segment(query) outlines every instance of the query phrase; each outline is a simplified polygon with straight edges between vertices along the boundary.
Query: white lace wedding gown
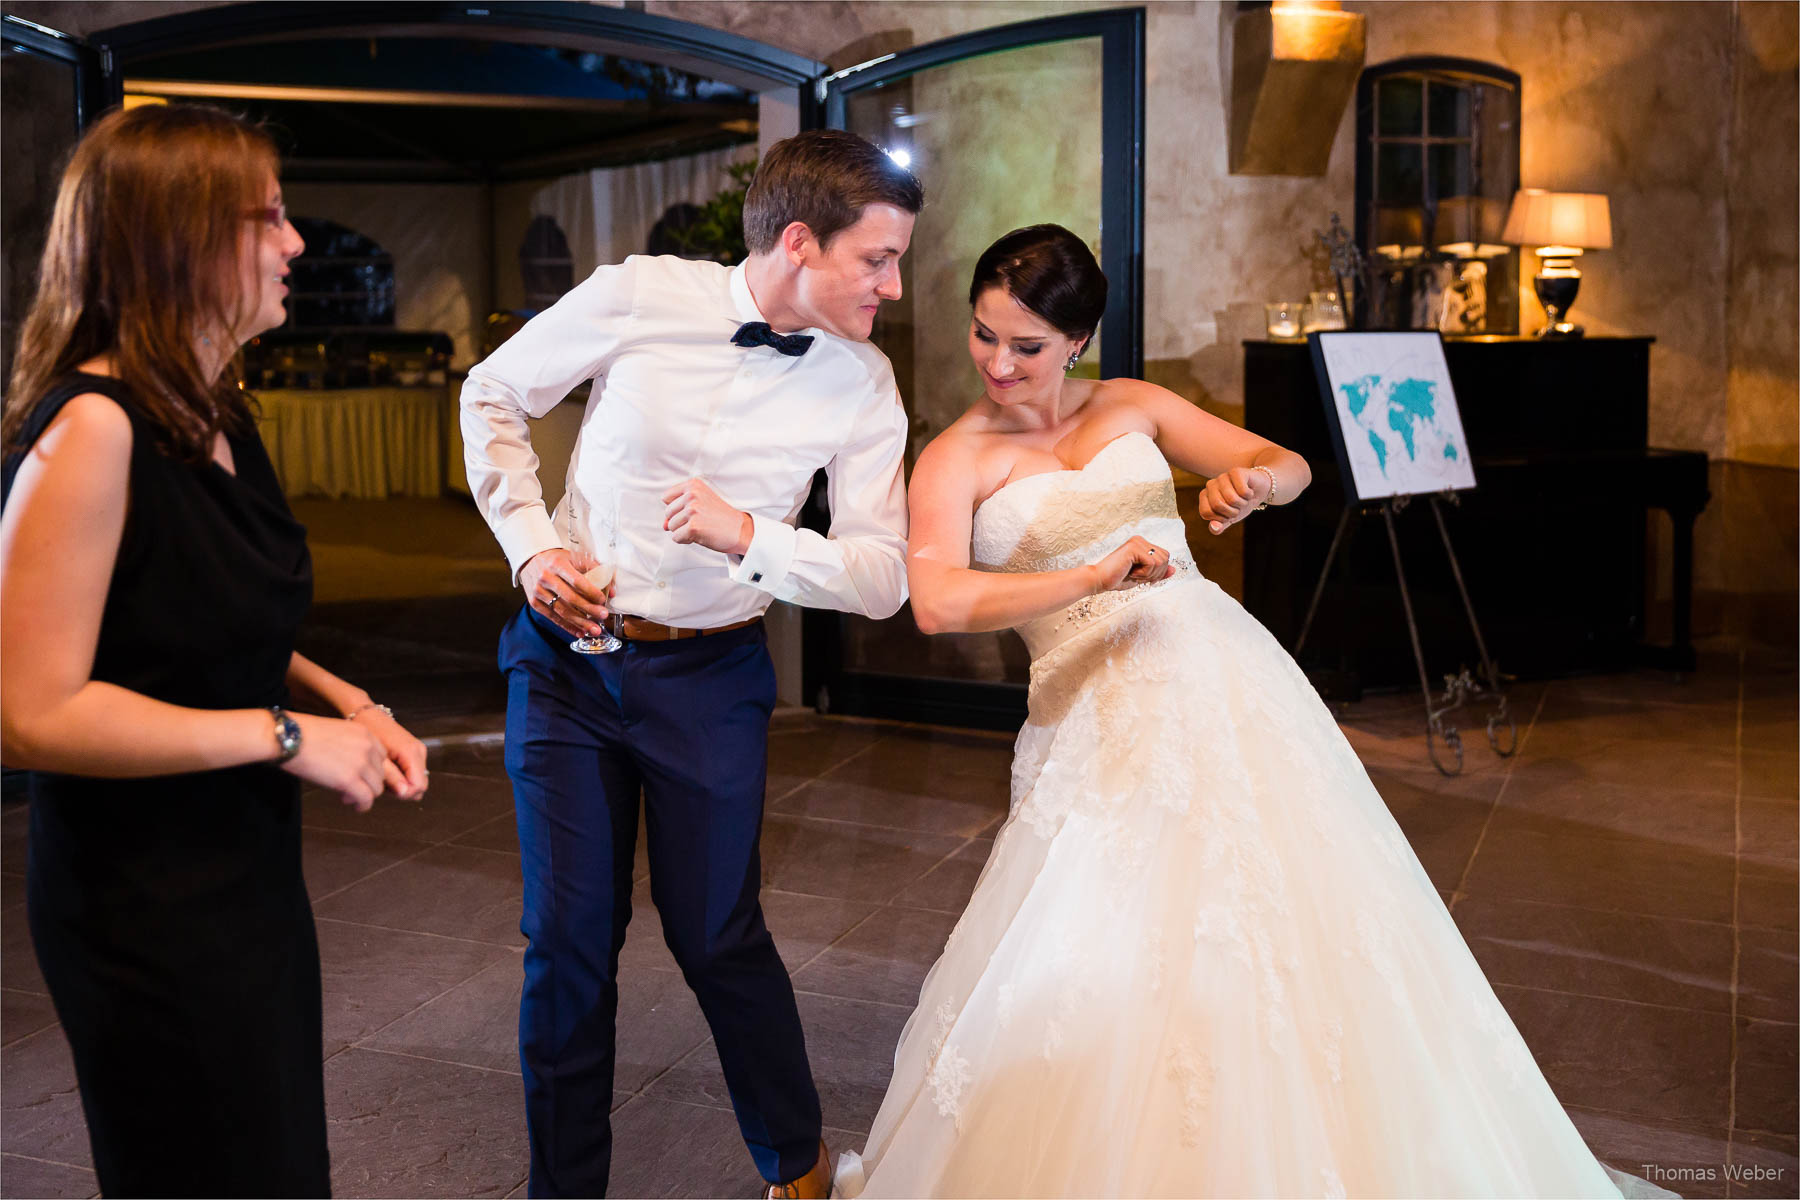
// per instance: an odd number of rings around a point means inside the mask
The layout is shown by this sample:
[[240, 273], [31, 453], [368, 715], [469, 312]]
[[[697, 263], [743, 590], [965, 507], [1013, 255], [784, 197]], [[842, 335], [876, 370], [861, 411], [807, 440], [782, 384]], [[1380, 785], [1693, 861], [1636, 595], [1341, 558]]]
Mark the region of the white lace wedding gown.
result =
[[1017, 741], [1010, 817], [899, 1041], [894, 1075], [864, 1151], [840, 1158], [836, 1184], [843, 1197], [1108, 1196], [1607, 1196], [1669, 1193], [1601, 1166], [1564, 1113], [1361, 764], [1301, 671], [1262, 626], [1193, 566], [1168, 469], [1152, 438], [1130, 433], [1109, 444], [1084, 469], [1028, 477], [1004, 487], [975, 512], [973, 558], [984, 569], [1015, 572], [1061, 569], [1098, 559], [1135, 533], [1171, 551], [1179, 572], [1166, 581], [1090, 598], [1020, 628], [1032, 654], [1028, 720]]

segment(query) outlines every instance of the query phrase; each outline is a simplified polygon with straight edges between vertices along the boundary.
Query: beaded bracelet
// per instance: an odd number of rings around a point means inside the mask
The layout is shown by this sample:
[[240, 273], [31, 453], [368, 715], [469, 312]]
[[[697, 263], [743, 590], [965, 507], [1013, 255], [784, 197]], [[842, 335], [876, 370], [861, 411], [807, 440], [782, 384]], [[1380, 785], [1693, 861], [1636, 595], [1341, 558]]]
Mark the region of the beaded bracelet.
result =
[[1276, 476], [1270, 468], [1260, 465], [1255, 465], [1251, 469], [1263, 472], [1269, 480], [1270, 486], [1267, 498], [1259, 505], [1255, 511], [1261, 511], [1269, 507], [1273, 502], [1276, 494], [1277, 482]]
[[344, 719], [348, 720], [353, 719], [361, 713], [371, 709], [378, 710], [391, 719], [395, 718], [393, 711], [388, 705], [371, 701], [354, 709], [345, 715]]

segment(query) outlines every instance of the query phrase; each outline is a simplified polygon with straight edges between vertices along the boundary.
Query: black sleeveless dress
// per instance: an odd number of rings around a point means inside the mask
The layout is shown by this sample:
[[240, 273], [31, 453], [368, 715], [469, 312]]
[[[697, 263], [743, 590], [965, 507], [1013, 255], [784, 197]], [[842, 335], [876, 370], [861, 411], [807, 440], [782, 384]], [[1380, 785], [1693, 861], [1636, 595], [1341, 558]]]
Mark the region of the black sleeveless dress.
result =
[[[268, 764], [124, 781], [35, 772], [29, 785], [28, 913], [39, 963], [73, 1052], [99, 1182], [106, 1195], [325, 1195], [329, 1188], [322, 1076], [320, 971], [312, 914], [301, 871], [299, 780]], [[285, 676], [312, 589], [310, 556], [259, 437], [229, 437], [237, 475], [212, 462], [194, 467], [164, 452], [158, 427], [137, 410], [128, 387], [110, 378], [74, 374], [44, 397], [21, 439], [29, 447], [71, 397], [92, 391], [112, 397], [131, 418], [133, 435], [125, 532], [105, 602], [92, 677], [177, 705], [222, 711], [286, 703]], [[4, 494], [9, 494], [23, 452], [4, 463]]]

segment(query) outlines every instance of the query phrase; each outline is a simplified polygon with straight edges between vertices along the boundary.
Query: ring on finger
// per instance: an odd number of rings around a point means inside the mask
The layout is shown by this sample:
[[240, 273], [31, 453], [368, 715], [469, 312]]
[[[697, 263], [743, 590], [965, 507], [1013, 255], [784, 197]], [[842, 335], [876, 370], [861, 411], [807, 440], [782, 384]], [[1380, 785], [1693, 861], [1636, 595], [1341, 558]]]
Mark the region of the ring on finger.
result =
[[546, 607], [553, 607], [559, 601], [560, 597], [557, 593], [552, 592], [546, 602]]

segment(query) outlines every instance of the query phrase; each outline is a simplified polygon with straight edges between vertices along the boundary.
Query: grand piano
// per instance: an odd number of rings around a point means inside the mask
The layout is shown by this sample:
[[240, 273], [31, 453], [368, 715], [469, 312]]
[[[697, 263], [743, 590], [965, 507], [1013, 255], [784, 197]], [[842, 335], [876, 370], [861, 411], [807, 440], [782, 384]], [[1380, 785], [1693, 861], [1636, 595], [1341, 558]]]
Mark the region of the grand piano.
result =
[[[1705, 453], [1649, 447], [1647, 421], [1651, 337], [1592, 337], [1560, 341], [1507, 337], [1446, 338], [1445, 349], [1478, 485], [1443, 511], [1489, 651], [1504, 674], [1538, 678], [1650, 665], [1686, 672], [1696, 665], [1691, 643], [1692, 529], [1709, 498]], [[1315, 480], [1301, 500], [1245, 521], [1244, 603], [1291, 651], [1345, 504], [1310, 349], [1305, 343], [1245, 342], [1245, 426], [1307, 457]], [[1416, 684], [1417, 674], [1385, 530], [1378, 517], [1352, 520], [1300, 661], [1333, 699], [1354, 699], [1364, 687]], [[1465, 664], [1479, 672], [1479, 658], [1435, 523], [1422, 496], [1395, 519], [1433, 687]], [[1666, 646], [1646, 643], [1647, 542], [1652, 509], [1667, 513], [1673, 528], [1671, 560], [1653, 565], [1671, 578], [1673, 638]]]

